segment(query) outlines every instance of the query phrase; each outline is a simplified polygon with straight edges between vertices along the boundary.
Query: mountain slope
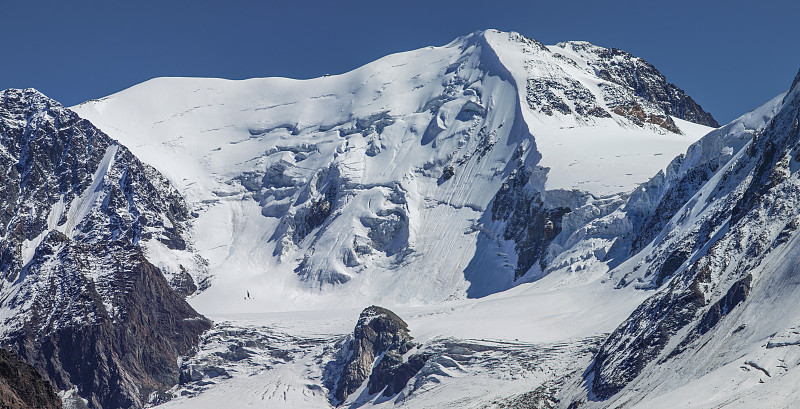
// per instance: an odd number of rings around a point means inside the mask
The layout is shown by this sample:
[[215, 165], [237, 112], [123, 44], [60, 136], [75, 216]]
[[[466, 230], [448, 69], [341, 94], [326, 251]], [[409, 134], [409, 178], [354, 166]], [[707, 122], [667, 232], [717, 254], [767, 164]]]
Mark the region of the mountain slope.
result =
[[[797, 310], [791, 301], [797, 296], [795, 257], [797, 242], [795, 231], [800, 220], [797, 210], [800, 197], [797, 154], [800, 113], [800, 72], [789, 92], [704, 138], [690, 149], [689, 155], [676, 161], [685, 166], [667, 187], [657, 209], [674, 209], [667, 213], [651, 214], [647, 220], [658, 216], [659, 223], [645, 222], [651, 228], [657, 225], [658, 233], [635, 255], [615, 270], [618, 285], [635, 285], [661, 289], [648, 299], [608, 338], [595, 359], [589, 375], [591, 408], [618, 405], [652, 407], [651, 399], [669, 407], [684, 401], [679, 391], [693, 391], [692, 407], [747, 407], [738, 399], [748, 400], [756, 396], [780, 406], [797, 398], [781, 379], [794, 377]], [[767, 390], [783, 390], [776, 396], [768, 396]]]
[[177, 356], [187, 354], [210, 323], [196, 312], [171, 287], [161, 272], [147, 261], [139, 245], [152, 241], [179, 254], [187, 251], [186, 224], [190, 216], [181, 196], [156, 170], [138, 161], [129, 151], [66, 108], [32, 89], [0, 91], [0, 166], [3, 177], [0, 198], [2, 237], [0, 244], [0, 343], [40, 370], [60, 390], [76, 389], [95, 407], [141, 407], [153, 394], [167, 389], [178, 382]]
[[50, 383], [45, 379], [31, 366], [23, 361], [16, 355], [6, 350], [0, 350], [0, 407], [13, 409], [20, 408], [62, 408], [61, 401]]
[[[599, 47], [583, 54], [577, 43], [548, 47], [518, 34], [488, 30], [461, 38], [448, 45], [392, 55], [345, 74], [304, 81], [275, 78], [232, 81], [205, 79], [155, 79], [100, 100], [88, 102], [73, 108], [167, 176], [199, 215], [193, 225], [197, 254], [210, 262], [211, 288], [193, 298], [192, 303], [207, 312], [292, 309], [352, 300], [363, 308], [357, 293], [377, 302], [431, 303], [455, 297], [479, 297], [539, 278], [557, 254], [549, 254], [550, 243], [561, 240], [587, 221], [588, 213], [575, 214], [566, 224], [564, 217], [580, 209], [607, 214], [623, 203], [626, 194], [666, 165], [668, 160], [710, 129], [679, 118], [715, 125], [713, 119], [654, 70], [642, 70], [644, 61], [611, 51], [610, 61]], [[162, 271], [177, 271], [179, 262], [165, 250], [149, 249]], [[639, 78], [646, 88], [632, 86], [632, 78]]]

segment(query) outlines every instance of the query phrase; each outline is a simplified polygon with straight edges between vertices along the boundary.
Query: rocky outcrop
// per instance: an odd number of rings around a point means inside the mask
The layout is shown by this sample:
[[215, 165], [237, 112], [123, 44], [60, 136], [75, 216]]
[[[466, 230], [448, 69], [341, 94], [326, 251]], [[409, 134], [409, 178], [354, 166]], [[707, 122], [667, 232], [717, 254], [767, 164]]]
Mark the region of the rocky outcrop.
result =
[[[83, 242], [102, 242], [118, 240], [137, 243], [154, 240], [173, 250], [186, 250], [186, 222], [192, 217], [183, 198], [159, 172], [138, 160], [132, 153], [73, 112], [33, 89], [21, 90], [10, 89], [0, 92], [0, 207], [0, 251], [2, 255], [0, 270], [8, 279], [21, 270], [38, 241], [50, 230], [57, 230]], [[29, 241], [27, 255], [22, 252], [23, 241]]]
[[[196, 313], [183, 298], [172, 290], [159, 270], [148, 262], [138, 247], [119, 241], [106, 244], [88, 244], [72, 241], [58, 232], [49, 235], [26, 270], [25, 289], [9, 301], [10, 306], [32, 297], [20, 328], [9, 333], [2, 341], [2, 345], [17, 352], [22, 358], [36, 366], [62, 391], [76, 386], [80, 395], [86, 398], [96, 408], [124, 408], [144, 406], [151, 398], [179, 383], [178, 357], [190, 353], [202, 333], [210, 327], [210, 321]], [[93, 279], [84, 275], [87, 270], [101, 275]]]
[[360, 388], [364, 381], [368, 379], [367, 390], [370, 395], [382, 392], [384, 396], [391, 396], [402, 390], [406, 384], [424, 365], [431, 355], [424, 353], [415, 354], [404, 361], [403, 356], [418, 345], [413, 343], [406, 323], [390, 310], [376, 306], [370, 306], [362, 312], [354, 331], [352, 340], [346, 347], [349, 355], [338, 378], [332, 400], [337, 404], [344, 402], [348, 396]]
[[531, 268], [537, 265], [544, 271], [546, 263], [547, 248], [556, 236], [561, 232], [563, 215], [571, 212], [571, 208], [563, 207], [549, 208], [545, 207], [540, 194], [528, 186], [532, 174], [521, 164], [514, 170], [493, 199], [491, 210], [491, 217], [493, 221], [500, 221], [504, 223], [502, 233], [503, 239], [514, 241], [517, 255], [517, 261], [514, 273], [514, 280], [518, 279], [525, 275]]
[[423, 367], [432, 354], [426, 353], [420, 353], [410, 356], [406, 362], [399, 350], [394, 349], [386, 352], [383, 357], [373, 370], [368, 382], [367, 389], [370, 394], [374, 394], [382, 392], [382, 396], [392, 396], [400, 392], [405, 387], [409, 380], [415, 376]]
[[61, 401], [51, 384], [37, 372], [35, 368], [21, 360], [18, 355], [0, 348], [0, 407], [11, 409], [35, 408], [40, 409], [54, 409], [63, 407]]
[[614, 113], [626, 117], [641, 126], [644, 123], [648, 123], [659, 126], [673, 133], [682, 133], [673, 120], [669, 115], [660, 115], [652, 113], [646, 113], [642, 106], [638, 104], [631, 104], [629, 105], [619, 105], [614, 108]]

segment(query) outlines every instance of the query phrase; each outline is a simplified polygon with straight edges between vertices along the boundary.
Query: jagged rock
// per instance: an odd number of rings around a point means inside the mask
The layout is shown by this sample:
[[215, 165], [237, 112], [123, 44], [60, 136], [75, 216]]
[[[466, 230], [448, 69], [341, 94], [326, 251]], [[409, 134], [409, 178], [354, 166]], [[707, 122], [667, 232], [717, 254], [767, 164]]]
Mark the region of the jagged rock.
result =
[[[26, 279], [35, 290], [20, 294], [20, 298], [34, 298], [21, 328], [8, 334], [2, 341], [3, 346], [12, 349], [47, 375], [59, 389], [64, 390], [77, 386], [79, 394], [97, 408], [117, 408], [142, 407], [153, 393], [161, 393], [179, 382], [177, 358], [188, 353], [197, 345], [200, 334], [210, 328], [210, 322], [195, 312], [182, 297], [172, 290], [158, 269], [147, 262], [139, 248], [123, 242], [96, 244], [77, 243], [57, 233], [49, 235], [45, 243], [49, 251], [38, 252], [28, 268]], [[81, 273], [83, 269], [102, 272], [103, 276], [96, 280], [89, 279]]]
[[[362, 312], [354, 331], [352, 341], [349, 347], [351, 352], [339, 377], [333, 396], [336, 403], [341, 403], [354, 392], [369, 378], [368, 389], [370, 394], [377, 393], [383, 390], [385, 396], [390, 396], [398, 392], [419, 371], [430, 356], [429, 354], [415, 354], [407, 362], [403, 362], [402, 356], [416, 346], [408, 332], [407, 324], [395, 314], [387, 309], [372, 305]], [[374, 365], [375, 358], [383, 354], [381, 361]]]
[[404, 362], [402, 355], [396, 350], [389, 350], [383, 357], [373, 370], [369, 378], [368, 385], [368, 391], [371, 395], [382, 391], [384, 396], [392, 396], [400, 392], [408, 382], [412, 378], [420, 371], [432, 354], [428, 353], [420, 353], [412, 355]]
[[624, 51], [614, 48], [607, 49], [584, 42], [566, 42], [557, 44], [561, 47], [570, 47], [575, 50], [585, 52], [584, 56], [590, 58], [589, 64], [599, 77], [616, 84], [632, 88], [637, 96], [659, 107], [663, 114], [670, 115], [693, 122], [713, 127], [720, 127], [715, 119], [681, 89], [667, 81], [665, 77], [654, 66], [642, 59]]
[[651, 113], [647, 114], [640, 104], [632, 104], [630, 105], [619, 105], [614, 108], [614, 113], [632, 119], [635, 123], [640, 124], [647, 122], [661, 127], [674, 133], [682, 133], [669, 115], [659, 115]]
[[562, 225], [562, 218], [572, 210], [567, 207], [546, 208], [539, 193], [534, 191], [527, 186], [531, 177], [531, 172], [519, 166], [510, 176], [493, 199], [491, 210], [492, 220], [505, 222], [501, 237], [507, 240], [513, 240], [518, 257], [514, 275], [515, 280], [525, 275], [533, 266], [538, 264], [543, 271], [545, 265], [545, 257], [548, 246], [561, 231]]
[[[542, 385], [534, 390], [495, 403], [498, 409], [554, 409], [564, 406], [559, 406], [560, 401], [554, 396], [556, 389], [547, 385]], [[578, 405], [573, 403], [566, 408], [568, 409], [577, 409]]]
[[453, 166], [452, 165], [448, 165], [443, 171], [441, 176], [440, 179], [442, 182], [446, 181], [450, 179], [455, 175], [455, 171]]
[[180, 272], [173, 274], [173, 275], [169, 282], [172, 288], [179, 294], [185, 297], [191, 295], [199, 289], [194, 280], [185, 268], [181, 265], [179, 265]]
[[61, 400], [48, 380], [40, 375], [33, 366], [26, 363], [15, 354], [4, 349], [0, 349], [0, 407], [11, 409], [35, 408], [39, 409], [62, 408]]
[[21, 90], [10, 89], [0, 92], [0, 130], [3, 152], [0, 156], [0, 227], [4, 233], [0, 245], [2, 256], [0, 270], [7, 278], [19, 271], [26, 260], [21, 251], [21, 243], [26, 240], [34, 242], [49, 230], [57, 229], [83, 241], [96, 242], [123, 240], [134, 243], [156, 240], [173, 250], [186, 250], [185, 225], [191, 216], [184, 199], [170, 183], [153, 168], [142, 163], [125, 148], [73, 112], [33, 89]]

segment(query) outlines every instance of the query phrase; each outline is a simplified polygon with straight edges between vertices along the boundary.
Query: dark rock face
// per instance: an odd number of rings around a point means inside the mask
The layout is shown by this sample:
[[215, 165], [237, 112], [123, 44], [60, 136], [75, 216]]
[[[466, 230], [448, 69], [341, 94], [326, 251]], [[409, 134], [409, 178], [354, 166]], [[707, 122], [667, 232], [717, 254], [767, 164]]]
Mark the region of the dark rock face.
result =
[[[353, 334], [353, 339], [349, 348], [351, 352], [339, 377], [333, 396], [334, 403], [340, 404], [369, 378], [368, 389], [369, 394], [381, 392], [386, 396], [392, 396], [401, 390], [405, 385], [422, 367], [430, 356], [429, 354], [416, 354], [410, 357], [407, 362], [403, 362], [402, 356], [416, 346], [408, 332], [407, 324], [394, 313], [384, 308], [372, 306], [365, 309], [361, 314]], [[373, 367], [376, 357], [383, 355], [381, 360]]]
[[51, 384], [37, 372], [35, 368], [21, 360], [18, 355], [0, 348], [0, 407], [17, 409], [30, 408], [53, 409], [62, 407], [62, 403]]
[[[59, 389], [78, 388], [78, 393], [97, 408], [144, 407], [152, 393], [162, 392], [178, 382], [177, 358], [190, 352], [211, 322], [195, 312], [170, 286], [160, 270], [148, 262], [139, 244], [155, 240], [172, 249], [186, 249], [185, 224], [191, 215], [181, 196], [156, 170], [143, 164], [126, 149], [69, 110], [33, 90], [7, 90], [0, 93], [0, 213], [0, 307], [13, 311], [0, 325], [0, 343], [40, 370]], [[180, 277], [172, 281], [186, 293], [193, 291], [192, 278]]]
[[670, 187], [658, 203], [656, 209], [644, 219], [633, 234], [632, 247], [632, 253], [638, 252], [654, 239], [667, 223], [696, 192], [705, 183], [712, 177], [717, 168], [716, 163], [706, 163], [701, 166], [691, 169]]
[[420, 353], [410, 356], [405, 363], [402, 357], [398, 350], [389, 350], [375, 367], [370, 376], [368, 383], [368, 393], [373, 394], [383, 391], [382, 395], [387, 397], [392, 396], [398, 393], [403, 389], [410, 379], [416, 375], [422, 368], [431, 356], [429, 353]]
[[491, 210], [492, 221], [502, 220], [506, 222], [502, 234], [505, 240], [514, 240], [518, 258], [514, 276], [515, 280], [520, 278], [527, 273], [529, 269], [538, 263], [543, 270], [545, 266], [544, 258], [548, 246], [557, 235], [561, 232], [563, 216], [572, 210], [562, 207], [551, 209], [545, 207], [538, 193], [532, 193], [526, 187], [531, 176], [529, 172], [521, 165], [514, 170], [493, 199]]
[[[58, 232], [50, 234], [26, 271], [26, 281], [38, 284], [30, 286], [36, 290], [19, 294], [34, 298], [23, 327], [5, 336], [3, 344], [45, 372], [59, 389], [69, 389], [74, 385], [97, 408], [143, 407], [152, 392], [163, 392], [178, 382], [177, 358], [190, 352], [197, 343], [201, 333], [210, 328], [210, 322], [195, 312], [182, 297], [173, 291], [157, 268], [148, 263], [138, 247], [119, 241], [106, 244], [89, 244], [72, 242]], [[102, 273], [101, 279], [92, 280], [81, 273], [88, 270]]]
[[638, 96], [661, 107], [664, 113], [692, 122], [713, 127], [720, 127], [715, 119], [681, 89], [667, 81], [665, 77], [653, 66], [644, 60], [624, 51], [613, 48], [607, 49], [594, 46], [590, 46], [585, 49], [592, 52], [596, 57], [592, 64], [599, 76], [605, 80], [632, 88]]
[[568, 103], [553, 91], [560, 91], [570, 101], [575, 105], [575, 113], [582, 116], [589, 115], [599, 117], [609, 117], [609, 113], [597, 105], [597, 100], [593, 93], [578, 81], [573, 79], [558, 81], [547, 78], [529, 78], [526, 87], [527, 94], [526, 98], [529, 108], [551, 116], [555, 111], [565, 115], [573, 112]]
[[[691, 323], [696, 313], [703, 305], [703, 297], [696, 286], [688, 288], [673, 286], [657, 297], [652, 297], [637, 308], [628, 320], [618, 327], [607, 340], [595, 358], [594, 367], [595, 378], [592, 383], [592, 391], [598, 399], [605, 400], [618, 392], [629, 382], [638, 376], [647, 364], [660, 354], [670, 339], [678, 330]], [[640, 328], [642, 317], [659, 317], [648, 322], [649, 326], [644, 329]], [[638, 336], [632, 337], [632, 333]]]
[[128, 151], [76, 114], [34, 90], [11, 90], [0, 92], [0, 144], [3, 148], [0, 156], [0, 222], [2, 261], [0, 269], [8, 278], [22, 268], [23, 260], [19, 250], [22, 240], [33, 240], [49, 229], [71, 230], [70, 234], [81, 241], [96, 242], [123, 240], [133, 243], [155, 239], [174, 249], [185, 250], [184, 223], [190, 216], [183, 198], [156, 170], [142, 163]]
[[682, 133], [670, 116], [664, 115], [651, 114], [646, 113], [643, 107], [636, 103], [632, 104], [618, 105], [614, 108], [614, 113], [629, 118], [635, 123], [641, 126], [645, 123], [648, 123], [659, 126], [673, 133]]

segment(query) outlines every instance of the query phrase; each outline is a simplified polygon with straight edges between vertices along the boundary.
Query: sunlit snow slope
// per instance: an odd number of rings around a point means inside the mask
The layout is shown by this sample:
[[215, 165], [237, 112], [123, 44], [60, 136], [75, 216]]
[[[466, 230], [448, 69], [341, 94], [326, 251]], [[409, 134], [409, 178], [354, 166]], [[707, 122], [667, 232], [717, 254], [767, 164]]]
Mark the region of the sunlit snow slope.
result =
[[216, 79], [160, 78], [72, 108], [164, 174], [187, 199], [196, 215], [190, 249], [202, 257], [177, 256], [157, 243], [148, 243], [148, 257], [167, 272], [185, 268], [199, 280], [202, 270], [210, 273], [209, 287], [191, 300], [204, 313], [307, 308], [334, 303], [362, 308], [367, 302], [424, 303], [487, 295], [546, 275], [555, 259], [571, 248], [570, 236], [590, 220], [613, 212], [637, 185], [648, 180], [711, 128], [685, 120], [716, 126], [712, 118], [647, 63], [620, 51], [574, 41], [548, 47], [519, 35], [488, 30], [462, 37], [447, 45], [391, 55], [348, 73], [309, 80], [270, 78], [235, 81]]

